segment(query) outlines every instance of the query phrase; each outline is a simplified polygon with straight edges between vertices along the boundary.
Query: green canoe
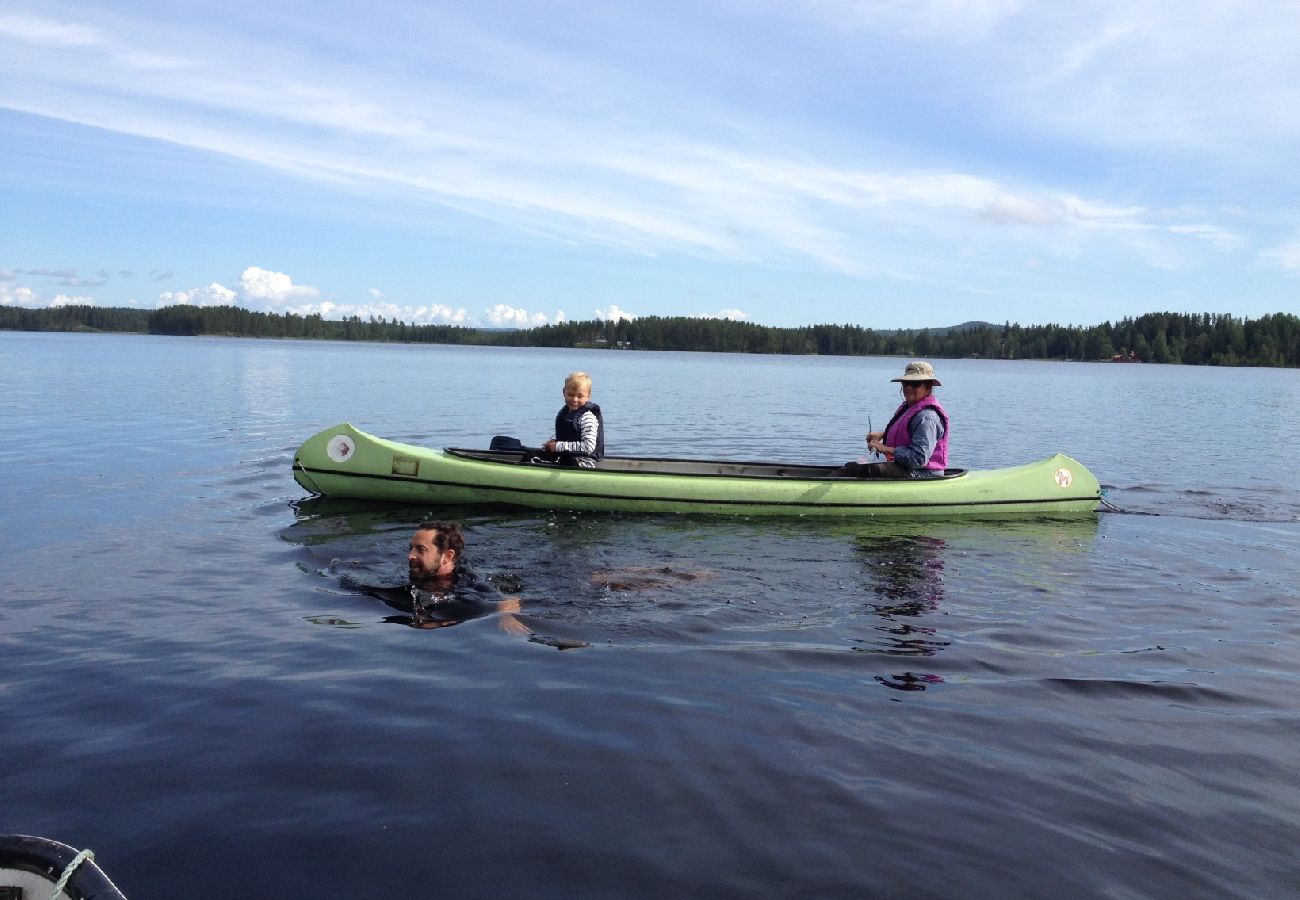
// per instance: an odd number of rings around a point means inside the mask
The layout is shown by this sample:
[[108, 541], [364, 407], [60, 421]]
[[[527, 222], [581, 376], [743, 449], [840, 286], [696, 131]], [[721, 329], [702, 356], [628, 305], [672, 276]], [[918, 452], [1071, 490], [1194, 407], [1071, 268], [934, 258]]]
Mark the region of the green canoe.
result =
[[295, 480], [312, 493], [328, 496], [388, 501], [409, 505], [494, 505], [552, 509], [668, 513], [836, 517], [1077, 514], [1096, 511], [1100, 501], [1100, 484], [1084, 466], [1063, 454], [1021, 466], [981, 471], [951, 470], [939, 479], [865, 480], [830, 476], [831, 466], [632, 457], [605, 457], [594, 470], [524, 463], [520, 451], [421, 448], [375, 437], [344, 423], [323, 431], [304, 442], [295, 454], [293, 468]]

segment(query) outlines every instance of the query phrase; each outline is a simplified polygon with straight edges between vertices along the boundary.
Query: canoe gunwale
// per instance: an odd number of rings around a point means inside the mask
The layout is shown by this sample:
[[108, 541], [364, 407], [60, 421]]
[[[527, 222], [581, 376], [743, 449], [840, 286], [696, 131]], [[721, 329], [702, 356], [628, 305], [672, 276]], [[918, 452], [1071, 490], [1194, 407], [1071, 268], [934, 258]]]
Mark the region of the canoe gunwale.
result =
[[[580, 474], [597, 473], [616, 476], [635, 475], [661, 475], [673, 477], [767, 479], [789, 482], [794, 481], [862, 481], [852, 476], [836, 476], [829, 474], [839, 467], [756, 461], [691, 459], [670, 457], [618, 457], [606, 456], [592, 469], [565, 467], [566, 471]], [[501, 451], [448, 447], [441, 451], [451, 456], [473, 462], [512, 466], [524, 465], [520, 451]], [[969, 470], [949, 468], [943, 476], [897, 480], [913, 484], [950, 481], [967, 475]], [[709, 466], [721, 471], [705, 471]]]

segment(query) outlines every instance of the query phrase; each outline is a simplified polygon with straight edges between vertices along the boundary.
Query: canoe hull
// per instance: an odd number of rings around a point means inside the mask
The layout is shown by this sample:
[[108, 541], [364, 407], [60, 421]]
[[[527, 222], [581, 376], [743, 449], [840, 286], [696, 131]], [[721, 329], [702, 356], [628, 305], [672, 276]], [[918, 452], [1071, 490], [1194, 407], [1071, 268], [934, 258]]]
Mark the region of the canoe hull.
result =
[[294, 476], [300, 485], [315, 494], [417, 505], [494, 506], [616, 512], [867, 518], [880, 516], [1065, 515], [1094, 512], [1100, 503], [1100, 486], [1090, 472], [1075, 460], [1060, 454], [1035, 463], [1002, 469], [970, 472], [946, 479], [866, 480], [827, 477], [830, 467], [610, 457], [596, 470], [518, 464], [518, 454], [428, 449], [377, 438], [344, 423], [309, 438], [295, 453]]

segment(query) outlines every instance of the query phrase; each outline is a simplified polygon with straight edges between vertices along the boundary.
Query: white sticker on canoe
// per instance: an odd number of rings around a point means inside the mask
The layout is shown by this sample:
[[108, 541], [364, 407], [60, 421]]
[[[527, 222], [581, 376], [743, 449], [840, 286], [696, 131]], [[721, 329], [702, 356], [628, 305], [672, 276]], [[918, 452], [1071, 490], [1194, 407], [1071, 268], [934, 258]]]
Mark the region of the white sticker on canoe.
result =
[[419, 460], [412, 457], [394, 454], [391, 469], [392, 474], [416, 477], [419, 475]]
[[355, 451], [355, 443], [348, 435], [336, 435], [327, 443], [326, 452], [330, 459], [340, 463], [348, 461], [353, 455]]
[[1063, 488], [1067, 488], [1071, 485], [1073, 476], [1071, 470], [1062, 466], [1055, 471], [1055, 480], [1059, 487]]

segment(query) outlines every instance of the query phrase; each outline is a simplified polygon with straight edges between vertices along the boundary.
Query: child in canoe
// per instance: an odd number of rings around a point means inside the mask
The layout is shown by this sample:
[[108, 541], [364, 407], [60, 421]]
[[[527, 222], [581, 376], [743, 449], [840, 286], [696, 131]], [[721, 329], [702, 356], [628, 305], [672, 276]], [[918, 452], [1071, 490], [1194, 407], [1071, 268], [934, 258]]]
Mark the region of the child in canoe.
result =
[[594, 469], [596, 461], [604, 456], [604, 426], [600, 407], [590, 401], [592, 380], [585, 372], [573, 372], [566, 378], [563, 389], [564, 405], [556, 415], [554, 436], [544, 443], [543, 448], [548, 457], [564, 465]]

